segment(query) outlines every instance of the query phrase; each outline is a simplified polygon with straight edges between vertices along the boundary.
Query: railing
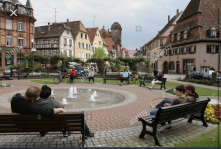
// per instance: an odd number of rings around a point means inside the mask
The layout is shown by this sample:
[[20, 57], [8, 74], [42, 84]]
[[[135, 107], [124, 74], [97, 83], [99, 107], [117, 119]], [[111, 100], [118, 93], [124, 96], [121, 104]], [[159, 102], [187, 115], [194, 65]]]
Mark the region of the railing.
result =
[[36, 49], [40, 49], [51, 48], [59, 48], [59, 45], [57, 44], [46, 44], [48, 45], [40, 44], [36, 44]]

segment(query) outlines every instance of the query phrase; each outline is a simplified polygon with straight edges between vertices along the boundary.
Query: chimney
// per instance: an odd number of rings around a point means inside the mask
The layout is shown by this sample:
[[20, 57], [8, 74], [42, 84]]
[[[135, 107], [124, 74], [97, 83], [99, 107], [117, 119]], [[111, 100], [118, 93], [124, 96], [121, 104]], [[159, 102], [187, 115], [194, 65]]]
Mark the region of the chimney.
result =
[[108, 35], [109, 33], [109, 28], [108, 30]]
[[177, 18], [179, 14], [179, 9], [177, 9]]
[[103, 30], [105, 28], [103, 25]]
[[67, 25], [69, 23], [69, 19], [67, 19]]
[[170, 15], [168, 15], [168, 24], [170, 21]]
[[48, 32], [50, 32], [50, 22], [48, 22]]

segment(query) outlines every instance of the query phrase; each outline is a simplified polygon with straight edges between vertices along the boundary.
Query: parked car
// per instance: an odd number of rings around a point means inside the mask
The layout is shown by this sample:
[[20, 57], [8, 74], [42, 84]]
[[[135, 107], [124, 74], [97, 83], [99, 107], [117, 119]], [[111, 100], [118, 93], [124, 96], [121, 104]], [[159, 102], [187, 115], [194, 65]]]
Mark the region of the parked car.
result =
[[213, 75], [211, 74], [215, 71], [211, 70], [209, 70], [209, 76], [205, 76], [204, 74], [204, 70], [196, 70], [196, 71], [191, 73], [190, 76], [191, 78], [196, 79], [200, 79], [198, 80], [203, 79], [208, 79], [210, 75]]
[[[6, 69], [3, 71], [3, 75], [10, 75], [11, 73], [11, 69]], [[15, 69], [13, 69], [13, 75], [17, 74], [17, 70]]]
[[[217, 71], [217, 79], [221, 80], [221, 73], [220, 75]], [[207, 79], [211, 80], [212, 78], [212, 74], [208, 76], [210, 77]]]

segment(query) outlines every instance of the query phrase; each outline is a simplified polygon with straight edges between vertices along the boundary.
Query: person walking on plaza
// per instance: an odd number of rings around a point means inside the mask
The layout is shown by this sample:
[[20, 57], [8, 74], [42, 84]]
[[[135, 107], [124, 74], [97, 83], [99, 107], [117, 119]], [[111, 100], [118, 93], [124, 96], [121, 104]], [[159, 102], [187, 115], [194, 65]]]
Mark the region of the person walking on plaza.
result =
[[91, 78], [94, 84], [94, 72], [92, 66], [89, 70], [89, 83], [90, 83]]
[[122, 75], [121, 82], [120, 86], [122, 86], [122, 83], [126, 80], [127, 80], [129, 76], [129, 72], [128, 74], [127, 69], [124, 69], [124, 73]]
[[155, 78], [148, 87], [148, 88], [152, 90], [153, 87], [155, 83], [162, 83], [163, 79], [162, 70], [159, 70], [159, 74], [160, 75], [156, 76], [156, 80]]

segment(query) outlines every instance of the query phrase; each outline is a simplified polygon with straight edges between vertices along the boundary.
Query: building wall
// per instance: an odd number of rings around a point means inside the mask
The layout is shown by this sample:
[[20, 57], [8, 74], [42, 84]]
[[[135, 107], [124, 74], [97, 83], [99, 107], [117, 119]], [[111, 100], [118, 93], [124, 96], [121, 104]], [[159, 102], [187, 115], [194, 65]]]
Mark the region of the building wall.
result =
[[[61, 37], [60, 38], [61, 43], [60, 46], [60, 53], [63, 55], [70, 57], [74, 57], [74, 41], [71, 31], [67, 30], [64, 30], [64, 31]], [[64, 38], [67, 39], [67, 44], [64, 43]]]
[[[76, 38], [75, 45], [75, 55], [73, 55], [77, 58], [80, 58], [85, 61], [91, 56], [92, 52], [91, 53], [92, 48], [90, 40], [88, 34], [80, 31], [77, 36]], [[85, 35], [87, 35], [87, 39], [83, 38], [80, 37], [80, 35], [81, 33]], [[84, 47], [83, 46], [82, 48], [82, 43], [89, 45], [88, 48]], [[78, 43], [80, 43], [81, 45], [79, 48]], [[87, 58], [85, 57], [88, 56]]]
[[[32, 47], [32, 43], [34, 40], [34, 24], [35, 20], [34, 18], [30, 19], [31, 17], [18, 14], [17, 13], [17, 17], [10, 17], [10, 15], [11, 13], [6, 12], [5, 15], [1, 15], [4, 12], [0, 12], [0, 44], [1, 50], [0, 49], [1, 56], [0, 73], [6, 68], [8, 68], [13, 65], [17, 65], [17, 54], [20, 54], [20, 52], [20, 51], [11, 50], [18, 46], [18, 39], [21, 38], [23, 39], [23, 49], [21, 50], [21, 54], [27, 55], [28, 54], [31, 52]], [[14, 56], [13, 61], [14, 61], [13, 64], [6, 66], [5, 66], [7, 63], [5, 56], [6, 56], [9, 55]], [[12, 46], [7, 46], [6, 43], [6, 37], [8, 36], [12, 37]], [[8, 29], [6, 29], [6, 20], [11, 20], [12, 22], [12, 30]], [[18, 22], [22, 22], [23, 24], [23, 31], [18, 31]], [[32, 30], [31, 31], [33, 25], [33, 32], [31, 32]], [[2, 48], [7, 48], [4, 50], [2, 50]]]
[[102, 47], [103, 43], [103, 41], [100, 34], [99, 30], [97, 30], [97, 33], [96, 33], [93, 45], [94, 48]]

